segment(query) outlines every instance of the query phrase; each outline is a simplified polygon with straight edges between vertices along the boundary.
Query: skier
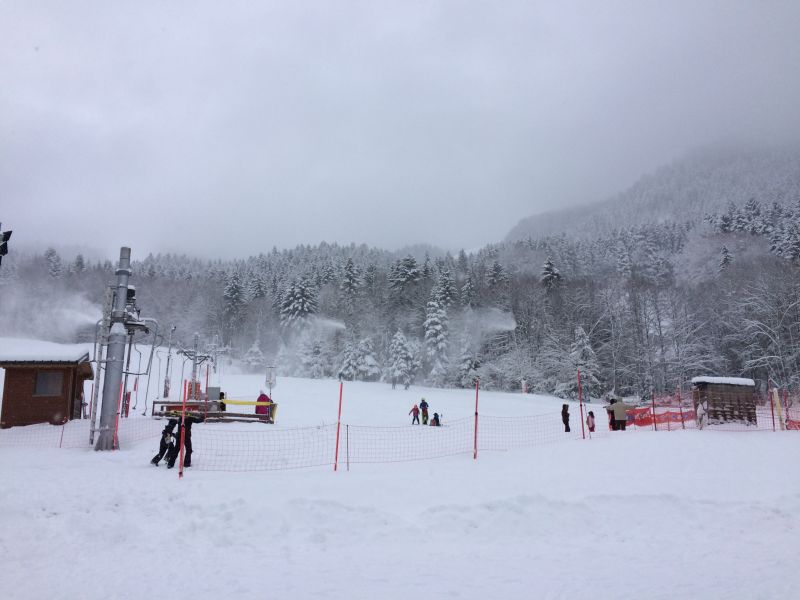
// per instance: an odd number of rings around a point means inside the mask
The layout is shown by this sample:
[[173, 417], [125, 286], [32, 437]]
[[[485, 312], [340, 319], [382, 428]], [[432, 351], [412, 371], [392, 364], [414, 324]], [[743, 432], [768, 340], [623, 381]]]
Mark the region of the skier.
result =
[[428, 404], [423, 397], [419, 406], [422, 416], [422, 425], [428, 425]]
[[178, 420], [170, 419], [162, 432], [162, 436], [160, 441], [158, 453], [151, 459], [151, 464], [158, 466], [159, 462], [166, 457], [167, 459], [176, 445], [176, 440], [173, 432]]
[[565, 428], [565, 432], [570, 432], [569, 419], [569, 413], [567, 404], [563, 404], [561, 414], [563, 423]]
[[440, 420], [439, 414], [435, 412], [434, 413], [432, 420], [431, 418], [430, 426], [437, 426], [437, 427], [441, 425]]
[[[191, 467], [192, 444], [191, 437], [191, 428], [194, 423], [199, 423], [205, 420], [202, 415], [187, 415], [185, 419], [185, 423], [183, 435], [185, 452], [184, 453], [184, 467]], [[180, 453], [181, 437], [181, 426], [182, 418], [177, 419], [176, 442], [172, 450], [167, 456], [168, 461], [167, 464], [168, 468], [172, 469]]]
[[[263, 404], [258, 404], [255, 408], [255, 414], [260, 415], [266, 415], [268, 423], [272, 421], [271, 414], [271, 405]], [[262, 390], [260, 390], [260, 394], [257, 399], [257, 403], [272, 403], [271, 398]]]
[[419, 417], [420, 410], [416, 403], [415, 403], [409, 413], [411, 415], [413, 415], [412, 420], [412, 426], [414, 423], [419, 424], [420, 424]]
[[586, 424], [588, 428], [590, 433], [595, 432], [595, 417], [593, 411], [589, 411], [586, 420]]

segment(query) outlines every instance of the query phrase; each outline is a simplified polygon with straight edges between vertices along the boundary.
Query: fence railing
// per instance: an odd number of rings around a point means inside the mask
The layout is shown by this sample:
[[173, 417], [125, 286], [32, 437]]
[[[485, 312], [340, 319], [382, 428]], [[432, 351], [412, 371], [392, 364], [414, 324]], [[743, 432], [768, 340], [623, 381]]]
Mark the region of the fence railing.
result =
[[[341, 469], [356, 464], [416, 461], [489, 451], [504, 451], [559, 442], [604, 437], [611, 433], [603, 406], [588, 404], [580, 411], [573, 406], [568, 432], [560, 413], [504, 417], [480, 415], [477, 429], [475, 418], [469, 417], [445, 422], [439, 427], [425, 426], [377, 427], [341, 423], [338, 445], [338, 463]], [[253, 423], [205, 423], [192, 428], [192, 465], [195, 470], [234, 471], [285, 470], [333, 465], [336, 460], [336, 424], [284, 429]], [[649, 405], [636, 406], [627, 411], [628, 430], [672, 431], [688, 429], [708, 431], [759, 431], [800, 430], [800, 398], [787, 395], [780, 399], [780, 407], [768, 398], [761, 398], [752, 410], [734, 412], [728, 421], [721, 422], [694, 408], [691, 403], [673, 396], [654, 397]], [[0, 430], [0, 447], [89, 448], [89, 421], [79, 420], [55, 426], [44, 424]], [[144, 440], [152, 441], [154, 451], [166, 421], [144, 417], [131, 417], [119, 421], [118, 440], [122, 448]], [[581, 413], [585, 419], [589, 408], [595, 413], [596, 430], [592, 433], [581, 422]]]

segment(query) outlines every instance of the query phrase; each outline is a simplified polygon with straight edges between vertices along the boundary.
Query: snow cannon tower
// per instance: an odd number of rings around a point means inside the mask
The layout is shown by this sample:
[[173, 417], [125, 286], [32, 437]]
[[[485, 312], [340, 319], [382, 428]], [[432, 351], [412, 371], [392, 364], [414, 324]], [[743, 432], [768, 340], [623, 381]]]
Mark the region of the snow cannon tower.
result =
[[692, 398], [697, 417], [698, 428], [713, 425], [720, 425], [733, 424], [757, 427], [755, 382], [751, 379], [726, 377], [694, 377], [692, 381]]
[[111, 450], [119, 448], [116, 433], [116, 425], [122, 394], [126, 337], [131, 336], [139, 330], [149, 334], [151, 325], [155, 328], [154, 337], [157, 332], [158, 323], [153, 319], [140, 319], [140, 310], [136, 304], [135, 288], [128, 285], [131, 274], [130, 261], [131, 249], [123, 246], [120, 251], [119, 267], [116, 271], [117, 281], [113, 294], [105, 367], [105, 376], [103, 385], [101, 413], [95, 450]]

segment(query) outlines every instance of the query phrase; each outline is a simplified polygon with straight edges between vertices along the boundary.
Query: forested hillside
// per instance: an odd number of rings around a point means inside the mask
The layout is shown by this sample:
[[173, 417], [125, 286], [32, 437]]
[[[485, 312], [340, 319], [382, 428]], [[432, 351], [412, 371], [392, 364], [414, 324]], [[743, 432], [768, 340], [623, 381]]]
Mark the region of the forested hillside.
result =
[[643, 177], [628, 189], [616, 196], [600, 202], [601, 198], [587, 198], [588, 205], [529, 217], [519, 222], [506, 237], [508, 242], [564, 233], [572, 237], [590, 238], [607, 234], [618, 228], [665, 222], [694, 222], [708, 213], [722, 210], [730, 202], [741, 205], [754, 196], [766, 205], [775, 202], [790, 204], [800, 197], [800, 145], [751, 149], [720, 147], [698, 150]]
[[[617, 227], [597, 227], [593, 236], [557, 234], [492, 245], [473, 253], [400, 255], [362, 246], [315, 245], [265, 253], [238, 261], [204, 261], [176, 255], [151, 255], [134, 262], [134, 279], [143, 313], [177, 329], [177, 338], [186, 345], [196, 330], [208, 341], [216, 338], [255, 371], [274, 363], [282, 374], [470, 386], [478, 375], [486, 387], [511, 390], [522, 388], [567, 396], [576, 394], [576, 369], [581, 368], [588, 393], [648, 394], [651, 390], [670, 391], [696, 374], [742, 375], [796, 384], [800, 378], [800, 215], [795, 158], [788, 157], [751, 181], [740, 172], [725, 180], [720, 169], [708, 170], [707, 190], [734, 190], [742, 202], [729, 201], [722, 208], [667, 218], [674, 206], [648, 222], [646, 210]], [[90, 340], [106, 286], [114, 279], [112, 262], [94, 263], [50, 249], [39, 255], [8, 254], [0, 270], [0, 324], [3, 334]], [[698, 207], [720, 207], [722, 191], [697, 198]], [[702, 167], [696, 167], [694, 189], [704, 189], [697, 178]], [[635, 195], [629, 191], [627, 201], [635, 207]]]

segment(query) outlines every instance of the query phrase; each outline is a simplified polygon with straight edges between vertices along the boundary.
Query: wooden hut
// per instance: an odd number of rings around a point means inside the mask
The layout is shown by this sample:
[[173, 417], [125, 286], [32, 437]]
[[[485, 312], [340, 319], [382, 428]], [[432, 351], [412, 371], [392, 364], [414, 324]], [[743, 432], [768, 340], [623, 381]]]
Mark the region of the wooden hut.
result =
[[693, 386], [692, 395], [699, 426], [734, 423], [757, 426], [756, 410], [756, 396], [755, 383], [752, 379], [724, 377], [696, 377], [692, 379]]
[[15, 355], [13, 351], [0, 353], [0, 368], [5, 369], [2, 405], [0, 412], [0, 428], [41, 423], [61, 424], [70, 420], [80, 418], [82, 413], [84, 382], [94, 376], [88, 352], [71, 348], [64, 348], [54, 351], [50, 349], [43, 353], [27, 352]]

